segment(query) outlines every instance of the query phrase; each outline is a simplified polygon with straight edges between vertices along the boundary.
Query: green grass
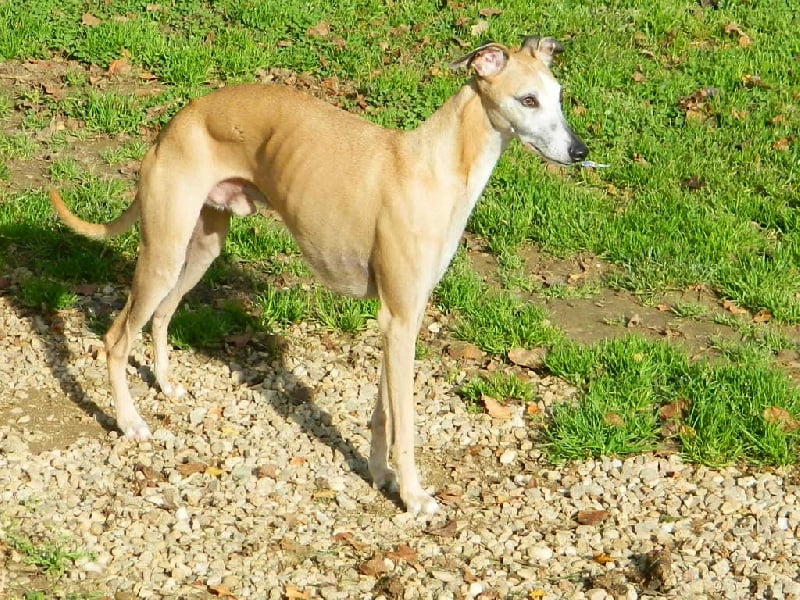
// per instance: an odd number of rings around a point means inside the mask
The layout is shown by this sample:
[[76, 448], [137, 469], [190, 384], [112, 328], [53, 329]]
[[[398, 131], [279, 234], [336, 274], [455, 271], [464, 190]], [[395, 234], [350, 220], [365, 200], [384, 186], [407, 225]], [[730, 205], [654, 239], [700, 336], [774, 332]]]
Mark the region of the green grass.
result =
[[63, 536], [57, 536], [46, 539], [36, 539], [29, 536], [15, 526], [8, 526], [3, 529], [2, 538], [4, 543], [21, 554], [27, 564], [34, 566], [43, 573], [55, 579], [59, 578], [65, 574], [70, 567], [79, 559], [93, 557], [92, 553], [75, 549], [73, 541]]
[[569, 381], [582, 391], [579, 401], [554, 405], [552, 420], [545, 430], [546, 446], [554, 460], [574, 459], [590, 456], [628, 454], [657, 448], [662, 441], [659, 411], [664, 406], [681, 400], [689, 405], [678, 434], [682, 451], [689, 460], [712, 465], [725, 465], [741, 460], [755, 464], [792, 464], [796, 462], [800, 430], [784, 431], [764, 418], [765, 411], [773, 407], [781, 408], [794, 418], [800, 417], [800, 390], [792, 386], [781, 373], [767, 362], [762, 354], [742, 351], [735, 363], [710, 364], [705, 362], [690, 362], [685, 352], [668, 344], [652, 342], [634, 336], [583, 347], [572, 344], [559, 345], [548, 354], [545, 363], [551, 372]]
[[[161, 4], [132, 0], [108, 3], [34, 1], [0, 4], [0, 60], [74, 60], [51, 84], [66, 86], [61, 96], [38, 84], [0, 93], [0, 276], [14, 272], [14, 284], [5, 291], [28, 310], [53, 311], [73, 306], [76, 283], [129, 283], [139, 241], [135, 231], [103, 244], [65, 233], [52, 216], [44, 190], [56, 184], [81, 217], [96, 221], [114, 219], [128, 203], [130, 180], [94, 176], [78, 146], [102, 141], [104, 163], [117, 167], [142, 158], [150, 138], [189, 99], [223, 84], [254, 80], [275, 68], [340, 85], [337, 102], [384, 126], [414, 128], [464, 82], [464, 74], [448, 72], [446, 63], [486, 37], [514, 44], [521, 34], [549, 34], [565, 41], [566, 53], [553, 67], [564, 88], [564, 114], [591, 148], [591, 158], [611, 165], [607, 170], [545, 169], [538, 158], [514, 144], [500, 162], [467, 227], [497, 257], [499, 286], [480, 276], [461, 255], [434, 292], [433, 303], [448, 316], [451, 335], [471, 342], [501, 361], [511, 348], [549, 347], [547, 370], [574, 383], [582, 392], [575, 401], [557, 406], [543, 429], [553, 459], [638, 452], [677, 442], [685, 457], [713, 465], [740, 461], [781, 465], [797, 461], [797, 436], [765, 421], [763, 411], [776, 406], [798, 418], [797, 389], [770, 361], [777, 352], [797, 349], [798, 341], [785, 332], [800, 323], [800, 110], [797, 103], [800, 14], [782, 0], [747, 3], [720, 2], [717, 10], [703, 8], [694, 0], [619, 1], [603, 4], [506, 2], [479, 38], [469, 32], [479, 18], [477, 4], [348, 0], [344, 3], [205, 0]], [[252, 288], [254, 307], [184, 305], [173, 322], [170, 339], [179, 346], [219, 349], [229, 335], [309, 320], [331, 330], [359, 334], [375, 316], [376, 303], [339, 298], [312, 283], [294, 240], [272, 218], [234, 219], [223, 257], [209, 270], [204, 283], [213, 288], [234, 284]], [[692, 362], [681, 347], [633, 338], [587, 346], [574, 345], [550, 321], [541, 301], [594, 296], [600, 284], [539, 286], [519, 253], [521, 245], [534, 243], [542, 251], [561, 258], [586, 251], [613, 265], [603, 285], [623, 288], [645, 298], [697, 285], [752, 312], [768, 311], [770, 323], [719, 314], [689, 301], [672, 306], [677, 318], [722, 321], [743, 337], [743, 342], [720, 338], [712, 343], [719, 356], [713, 363]], [[530, 401], [513, 379], [476, 382], [465, 398], [481, 394]], [[679, 396], [692, 400], [679, 430], [666, 438], [658, 410]], [[27, 160], [45, 164], [46, 182], [10, 183]], [[131, 65], [131, 74], [116, 81], [102, 73], [119, 58]], [[752, 42], [744, 45], [725, 29], [735, 22]], [[49, 125], [67, 122], [71, 128], [48, 135]]]

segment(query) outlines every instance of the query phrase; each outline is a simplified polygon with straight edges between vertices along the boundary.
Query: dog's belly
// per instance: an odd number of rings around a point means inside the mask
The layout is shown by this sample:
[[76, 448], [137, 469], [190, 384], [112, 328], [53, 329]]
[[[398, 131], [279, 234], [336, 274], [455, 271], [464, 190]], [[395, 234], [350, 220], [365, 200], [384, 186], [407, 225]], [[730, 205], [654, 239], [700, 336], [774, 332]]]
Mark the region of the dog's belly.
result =
[[316, 276], [326, 286], [339, 293], [350, 296], [361, 298], [375, 296], [376, 291], [373, 273], [368, 261], [356, 252], [343, 252], [324, 255], [313, 247], [302, 247], [303, 253], [309, 265]]

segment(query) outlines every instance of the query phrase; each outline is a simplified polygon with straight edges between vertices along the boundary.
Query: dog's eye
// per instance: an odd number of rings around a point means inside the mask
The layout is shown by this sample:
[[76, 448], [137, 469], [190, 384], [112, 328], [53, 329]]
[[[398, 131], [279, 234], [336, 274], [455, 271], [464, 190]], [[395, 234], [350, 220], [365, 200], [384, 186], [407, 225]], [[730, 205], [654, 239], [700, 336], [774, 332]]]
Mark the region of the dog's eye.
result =
[[520, 102], [524, 107], [529, 108], [539, 108], [539, 103], [538, 98], [534, 95], [528, 95], [520, 98]]

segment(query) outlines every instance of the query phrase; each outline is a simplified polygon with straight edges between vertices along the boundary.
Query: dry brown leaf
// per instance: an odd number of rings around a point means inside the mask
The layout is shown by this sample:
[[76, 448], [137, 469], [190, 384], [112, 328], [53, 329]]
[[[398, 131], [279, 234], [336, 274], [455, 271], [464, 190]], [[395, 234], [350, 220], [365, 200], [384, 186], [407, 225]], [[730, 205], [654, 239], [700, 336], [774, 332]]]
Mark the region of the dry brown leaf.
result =
[[365, 544], [354, 539], [352, 534], [349, 532], [341, 532], [334, 535], [334, 540], [341, 543], [345, 543], [351, 546], [356, 551], [360, 552], [366, 549], [366, 544]]
[[765, 82], [757, 75], [744, 74], [741, 79], [743, 84], [748, 88], [771, 89], [771, 86]]
[[737, 315], [746, 314], [747, 310], [738, 306], [735, 302], [730, 300], [726, 299], [722, 303], [722, 307], [726, 310], [732, 314]]
[[404, 560], [409, 563], [415, 563], [418, 559], [418, 555], [416, 551], [406, 544], [400, 544], [392, 551], [387, 553], [387, 557], [394, 561]]
[[81, 18], [82, 25], [89, 27], [99, 26], [102, 22], [99, 18], [90, 13], [84, 13]]
[[576, 515], [576, 519], [579, 524], [592, 526], [597, 525], [608, 519], [610, 517], [610, 513], [605, 510], [581, 510]]
[[107, 70], [109, 75], [124, 74], [129, 73], [131, 69], [130, 63], [124, 58], [120, 58], [114, 60], [110, 62]]
[[481, 400], [485, 407], [487, 415], [488, 413], [492, 418], [501, 419], [510, 419], [513, 413], [510, 408], [502, 404], [490, 396], [482, 395]]
[[529, 349], [519, 348], [516, 348], [509, 350], [508, 355], [509, 360], [516, 365], [532, 369], [542, 368], [545, 354], [545, 350], [541, 348]]
[[632, 76], [633, 81], [637, 83], [641, 83], [647, 80], [646, 76], [641, 72], [642, 71], [636, 70]]
[[458, 531], [458, 522], [455, 520], [450, 520], [442, 526], [432, 527], [424, 531], [430, 535], [447, 538], [454, 537]]
[[95, 284], [90, 284], [86, 283], [84, 284], [79, 284], [73, 287], [73, 290], [76, 294], [84, 296], [91, 296], [95, 294], [99, 286]]
[[259, 465], [254, 471], [254, 475], [258, 478], [262, 478], [267, 477], [274, 479], [276, 478], [278, 469], [276, 465], [273, 464]]
[[225, 585], [219, 584], [221, 585], [208, 585], [208, 590], [215, 595], [220, 597], [227, 598], [237, 598]]
[[607, 554], [602, 552], [595, 554], [591, 559], [598, 564], [603, 565], [613, 562], [613, 558]]
[[489, 28], [489, 24], [486, 20], [480, 19], [475, 24], [470, 27], [470, 33], [473, 37], [477, 37], [487, 32]]
[[603, 420], [604, 424], [614, 427], [625, 427], [625, 423], [623, 418], [619, 414], [612, 412], [608, 412], [603, 416]]
[[503, 13], [503, 10], [494, 8], [483, 8], [478, 10], [479, 15], [487, 18], [499, 15]]
[[742, 47], [746, 47], [752, 44], [752, 40], [736, 23], [730, 22], [725, 26], [724, 30], [726, 34], [732, 35], [738, 37], [738, 44]]
[[680, 419], [682, 418], [684, 413], [688, 407], [689, 403], [688, 399], [684, 398], [680, 398], [662, 406], [659, 411], [659, 415], [663, 420], [667, 420], [675, 418]]
[[772, 147], [774, 150], [783, 152], [788, 150], [790, 146], [790, 138], [782, 138], [773, 143]]
[[306, 32], [307, 35], [312, 38], [323, 38], [329, 36], [331, 32], [330, 24], [325, 21], [321, 21], [313, 26], [308, 28]]
[[792, 416], [786, 409], [777, 406], [773, 406], [764, 410], [763, 417], [768, 423], [778, 426], [781, 430], [787, 433], [790, 433], [800, 428], [800, 421]]
[[753, 322], [760, 323], [766, 323], [772, 321], [772, 315], [770, 311], [766, 309], [762, 309], [755, 313], [752, 318]]
[[245, 348], [252, 338], [252, 334], [246, 332], [239, 334], [232, 334], [225, 337], [225, 343], [230, 345], [237, 349]]
[[192, 463], [185, 463], [179, 464], [175, 466], [175, 470], [179, 472], [182, 476], [186, 477], [195, 473], [204, 473], [208, 467], [206, 464], [198, 462], [194, 462]]
[[533, 402], [529, 402], [526, 406], [526, 414], [530, 416], [538, 415], [542, 412], [538, 405]]
[[529, 593], [529, 599], [532, 600], [540, 600], [546, 596], [545, 591], [541, 589], [538, 588], [533, 590]]
[[295, 456], [290, 459], [290, 464], [296, 466], [304, 464], [307, 460], [305, 457]]
[[363, 575], [377, 577], [388, 571], [388, 567], [383, 556], [379, 553], [372, 558], [362, 563], [358, 567], [358, 572]]
[[134, 472], [140, 472], [143, 476], [148, 485], [153, 485], [157, 482], [165, 481], [165, 477], [159, 472], [150, 467], [140, 463], [134, 466]]
[[286, 600], [311, 600], [310, 592], [300, 590], [300, 589], [293, 585], [287, 584], [284, 590], [284, 596]]

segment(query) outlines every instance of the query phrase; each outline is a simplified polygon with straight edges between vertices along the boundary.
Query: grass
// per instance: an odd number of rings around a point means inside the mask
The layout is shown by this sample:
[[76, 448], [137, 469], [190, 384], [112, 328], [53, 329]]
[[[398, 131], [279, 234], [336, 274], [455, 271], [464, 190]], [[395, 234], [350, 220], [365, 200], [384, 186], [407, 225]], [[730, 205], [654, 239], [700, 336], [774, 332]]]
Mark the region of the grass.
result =
[[8, 546], [22, 555], [26, 563], [35, 567], [48, 576], [57, 579], [64, 575], [71, 566], [78, 560], [84, 558], [92, 558], [92, 554], [87, 552], [75, 549], [72, 541], [62, 535], [46, 539], [35, 539], [27, 535], [17, 527], [9, 525], [3, 529], [3, 542]]
[[[687, 458], [716, 465], [737, 461], [779, 465], [797, 461], [797, 434], [763, 417], [774, 407], [800, 418], [796, 386], [773, 365], [772, 356], [799, 344], [784, 332], [800, 323], [800, 153], [797, 73], [800, 50], [800, 14], [782, 0], [748, 3], [720, 2], [718, 9], [704, 8], [693, 0], [633, 0], [600, 4], [505, 2], [500, 14], [483, 18], [472, 3], [347, 1], [333, 4], [190, 0], [166, 5], [133, 0], [105, 3], [35, 1], [0, 4], [0, 59], [56, 61], [53, 78], [22, 90], [0, 89], [0, 275], [15, 273], [7, 293], [28, 310], [53, 312], [74, 306], [76, 284], [129, 283], [139, 241], [135, 231], [103, 244], [68, 235], [57, 226], [47, 203], [45, 187], [56, 184], [81, 217], [96, 221], [116, 217], [128, 202], [131, 181], [95, 175], [75, 147], [102, 141], [102, 162], [115, 168], [140, 159], [153, 135], [187, 100], [219, 85], [254, 80], [277, 68], [339, 88], [335, 101], [382, 125], [414, 128], [465, 80], [443, 66], [485, 37], [513, 43], [522, 34], [550, 34], [565, 41], [567, 52], [553, 68], [564, 86], [564, 114], [592, 149], [592, 159], [611, 165], [603, 170], [543, 168], [529, 152], [513, 144], [501, 161], [467, 227], [497, 257], [499, 285], [482, 279], [462, 252], [434, 292], [433, 304], [448, 316], [453, 336], [473, 343], [499, 361], [513, 348], [548, 347], [547, 369], [580, 388], [579, 400], [557, 406], [542, 430], [553, 460], [638, 452], [674, 443]], [[206, 275], [205, 284], [216, 289], [235, 279], [254, 290], [252, 306], [186, 304], [174, 318], [171, 341], [181, 347], [219, 348], [228, 336], [260, 328], [277, 329], [308, 319], [335, 331], [359, 334], [375, 316], [375, 302], [338, 298], [312, 283], [292, 238], [273, 219], [261, 216], [233, 222], [225, 254]], [[743, 341], [713, 340], [720, 358], [712, 362], [692, 361], [682, 348], [633, 337], [586, 346], [574, 344], [552, 324], [541, 303], [549, 299], [592, 298], [599, 284], [537, 286], [519, 252], [526, 243], [559, 258], [587, 251], [613, 265], [603, 283], [645, 297], [700, 286], [750, 312], [746, 317], [722, 316], [697, 303], [678, 302], [672, 308], [676, 318], [721, 321], [739, 333]], [[529, 402], [532, 397], [514, 380], [489, 379], [467, 387], [466, 400], [483, 394]], [[659, 412], [680, 397], [689, 402], [677, 429], [666, 427]], [[44, 181], [21, 182], [14, 175], [29, 162], [46, 164]], [[131, 69], [127, 76], [110, 76], [104, 71], [121, 60]], [[474, 37], [470, 28], [484, 20], [488, 30]], [[769, 322], [753, 323], [749, 314], [767, 314]], [[48, 126], [69, 125], [47, 137]]]

